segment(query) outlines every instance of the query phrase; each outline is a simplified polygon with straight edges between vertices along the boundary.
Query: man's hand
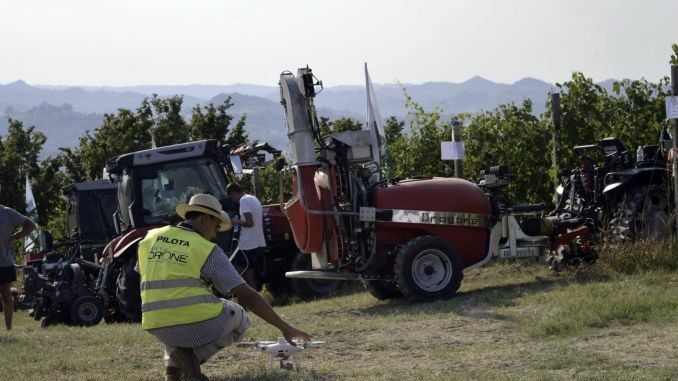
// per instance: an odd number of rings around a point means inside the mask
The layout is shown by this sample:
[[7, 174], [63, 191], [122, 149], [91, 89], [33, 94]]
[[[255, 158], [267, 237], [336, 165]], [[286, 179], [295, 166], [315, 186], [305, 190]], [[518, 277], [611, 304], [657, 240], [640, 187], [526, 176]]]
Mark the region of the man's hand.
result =
[[243, 303], [255, 314], [270, 324], [276, 327], [280, 330], [287, 341], [292, 345], [296, 345], [292, 340], [297, 337], [306, 341], [311, 340], [312, 336], [308, 333], [300, 330], [291, 326], [280, 318], [280, 317], [272, 308], [261, 295], [245, 283], [240, 285], [235, 287], [231, 291], [238, 299], [239, 303]]
[[252, 214], [253, 213], [245, 212], [241, 219], [234, 219], [233, 224], [238, 225], [245, 227], [252, 227], [254, 226], [254, 222]]
[[313, 337], [308, 333], [299, 329], [289, 326], [284, 329], [281, 329], [283, 335], [288, 342], [296, 347], [296, 343], [292, 340], [295, 338], [299, 338], [305, 341], [310, 341]]
[[21, 224], [21, 229], [10, 236], [10, 243], [17, 240], [23, 239], [36, 229], [37, 227], [30, 219], [26, 219], [22, 225]]

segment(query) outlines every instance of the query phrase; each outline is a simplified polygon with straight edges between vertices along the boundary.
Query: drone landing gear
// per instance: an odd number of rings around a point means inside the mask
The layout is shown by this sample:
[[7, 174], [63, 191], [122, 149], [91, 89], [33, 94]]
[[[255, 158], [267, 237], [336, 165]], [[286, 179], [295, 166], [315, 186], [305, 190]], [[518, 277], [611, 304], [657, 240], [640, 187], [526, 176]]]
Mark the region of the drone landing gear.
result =
[[294, 371], [299, 371], [299, 365], [297, 361], [292, 356], [291, 360], [293, 361], [285, 361], [285, 359], [281, 359], [280, 362], [280, 368], [289, 371], [296, 370]]
[[[279, 369], [289, 371], [299, 371], [299, 365], [294, 356], [291, 356], [287, 358], [280, 358], [279, 363]], [[267, 371], [273, 371], [273, 362], [274, 356], [269, 356], [267, 367]]]

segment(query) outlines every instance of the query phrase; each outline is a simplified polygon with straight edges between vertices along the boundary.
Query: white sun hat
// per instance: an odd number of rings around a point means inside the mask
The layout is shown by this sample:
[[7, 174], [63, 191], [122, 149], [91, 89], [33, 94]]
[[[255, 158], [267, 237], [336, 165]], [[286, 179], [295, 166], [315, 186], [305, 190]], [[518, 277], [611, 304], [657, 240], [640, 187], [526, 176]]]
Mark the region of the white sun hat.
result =
[[220, 202], [213, 196], [208, 194], [200, 193], [191, 197], [188, 204], [181, 204], [176, 207], [176, 212], [180, 217], [185, 219], [186, 213], [193, 211], [207, 214], [219, 219], [220, 220], [219, 231], [223, 232], [229, 230], [231, 227], [231, 222], [226, 213], [222, 209]]

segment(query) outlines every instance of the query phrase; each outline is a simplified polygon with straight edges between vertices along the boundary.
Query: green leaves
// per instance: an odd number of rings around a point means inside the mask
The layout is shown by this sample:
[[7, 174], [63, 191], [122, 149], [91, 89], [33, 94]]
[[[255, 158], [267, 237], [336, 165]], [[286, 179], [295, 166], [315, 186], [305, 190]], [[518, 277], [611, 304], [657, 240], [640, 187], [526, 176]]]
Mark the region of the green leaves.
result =
[[[471, 115], [454, 115], [444, 121], [442, 109], [427, 111], [410, 97], [405, 90], [404, 94], [408, 112], [409, 135], [401, 135], [402, 129], [395, 118], [391, 118], [393, 138], [387, 139], [392, 171], [395, 177], [426, 176], [443, 176], [445, 165], [440, 159], [440, 141], [450, 140], [450, 121], [455, 119], [463, 122], [463, 138], [466, 149], [465, 165], [465, 177], [475, 177], [479, 171], [492, 165], [507, 165], [516, 176], [510, 188], [510, 196], [515, 202], [552, 203], [553, 183], [559, 168], [552, 166], [551, 158], [553, 126], [550, 120], [550, 106], [547, 101], [547, 112], [540, 116], [532, 115], [532, 100], [526, 99], [519, 105], [514, 103], [499, 105], [494, 111], [484, 111]], [[652, 83], [643, 78], [636, 80], [626, 79], [613, 83], [613, 95], [580, 72], [574, 72], [570, 80], [555, 84], [561, 94], [561, 137], [558, 142], [561, 154], [560, 168], [574, 168], [580, 164], [573, 152], [573, 146], [596, 143], [608, 136], [617, 136], [629, 150], [640, 145], [656, 144], [664, 114], [664, 99], [668, 94], [668, 81], [665, 77], [658, 83]], [[678, 55], [678, 45], [673, 48]], [[386, 125], [387, 136], [390, 131]]]
[[395, 141], [401, 137], [402, 135], [405, 124], [405, 122], [399, 120], [394, 116], [390, 116], [386, 121], [384, 127], [384, 133], [386, 140], [387, 144]]
[[247, 117], [245, 113], [241, 117], [235, 127], [230, 133], [226, 140], [226, 144], [232, 149], [234, 149], [240, 146], [248, 143], [249, 138], [248, 134], [245, 129], [246, 119]]
[[330, 134], [348, 131], [358, 131], [363, 128], [363, 124], [356, 120], [351, 118], [342, 118], [332, 121], [326, 117], [320, 117], [319, 124], [320, 132], [323, 137]]
[[10, 118], [7, 136], [0, 143], [0, 169], [2, 174], [0, 181], [2, 192], [0, 192], [0, 203], [16, 209], [21, 212], [25, 209], [25, 175], [32, 179], [39, 174], [38, 156], [46, 140], [45, 135], [32, 126], [25, 129], [22, 122]]
[[192, 110], [191, 120], [189, 126], [189, 133], [195, 140], [208, 139], [215, 139], [225, 143], [229, 127], [233, 117], [227, 113], [228, 109], [233, 106], [230, 96], [220, 105], [216, 106], [211, 103], [205, 106], [196, 105]]
[[553, 191], [548, 175], [550, 150], [549, 137], [546, 133], [546, 119], [540, 119], [532, 114], [532, 102], [526, 98], [520, 105], [512, 104], [500, 105], [494, 112], [486, 111], [473, 116], [463, 130], [463, 135], [466, 148], [465, 171], [467, 177], [476, 177], [479, 171], [493, 165], [506, 165], [516, 177], [509, 188], [509, 196], [516, 202], [531, 202], [550, 203]]

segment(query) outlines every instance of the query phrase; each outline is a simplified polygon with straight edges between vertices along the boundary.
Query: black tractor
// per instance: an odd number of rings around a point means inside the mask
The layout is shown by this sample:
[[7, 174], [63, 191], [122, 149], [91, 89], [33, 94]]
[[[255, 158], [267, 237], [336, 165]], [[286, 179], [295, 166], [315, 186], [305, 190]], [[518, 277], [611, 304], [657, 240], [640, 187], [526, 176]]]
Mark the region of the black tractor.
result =
[[41, 322], [42, 327], [62, 323], [71, 325], [86, 326], [96, 325], [101, 321], [104, 311], [101, 299], [97, 297], [95, 289], [96, 280], [91, 274], [99, 271], [100, 266], [84, 259], [81, 254], [81, 245], [95, 244], [95, 242], [79, 240], [70, 240], [66, 239], [56, 243], [52, 251], [46, 253], [40, 267], [33, 265], [23, 266], [24, 282], [23, 302], [30, 304], [31, 310], [30, 315], [36, 320]]
[[564, 220], [580, 219], [589, 226], [594, 235], [594, 241], [599, 244], [603, 242], [614, 243], [645, 239], [665, 239], [671, 234], [670, 216], [672, 195], [666, 152], [661, 143], [670, 138], [664, 129], [660, 144], [642, 146], [635, 151], [636, 161], [619, 139], [612, 137], [604, 139], [597, 144], [573, 147], [581, 163], [580, 167], [571, 170], [560, 170], [561, 183], [556, 190], [556, 208], [549, 215]]
[[31, 310], [31, 316], [46, 326], [57, 323], [81, 325], [93, 325], [99, 322], [103, 314], [102, 302], [96, 295], [96, 281], [101, 267], [97, 264], [106, 243], [115, 234], [112, 217], [116, 207], [116, 185], [107, 181], [100, 180], [92, 182], [74, 183], [64, 188], [63, 194], [67, 205], [66, 227], [68, 235], [54, 244], [50, 232], [43, 231], [40, 235], [40, 251], [25, 254], [22, 269], [24, 277], [24, 286], [22, 291], [17, 297], [20, 306]]

